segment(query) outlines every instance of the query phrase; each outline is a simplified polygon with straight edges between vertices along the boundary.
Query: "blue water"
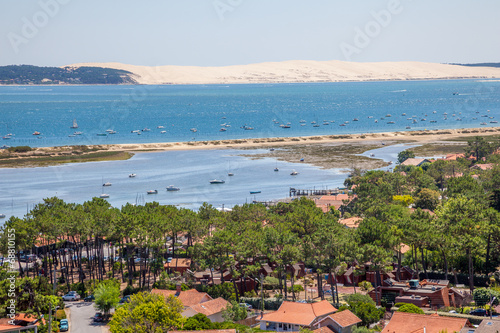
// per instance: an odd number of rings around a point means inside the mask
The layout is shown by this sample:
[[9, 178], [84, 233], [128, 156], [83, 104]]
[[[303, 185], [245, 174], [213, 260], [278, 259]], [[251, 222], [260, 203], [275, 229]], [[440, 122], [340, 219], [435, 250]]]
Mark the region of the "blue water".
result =
[[[324, 135], [432, 129], [445, 129], [496, 126], [493, 122], [500, 118], [500, 82], [492, 80], [443, 80], [439, 81], [412, 81], [288, 84], [117, 86], [0, 86], [0, 136], [5, 138], [0, 141], [0, 146], [28, 145], [32, 147], [85, 144], [141, 143], [236, 139], [246, 138]], [[79, 129], [71, 129], [73, 118], [77, 121]], [[112, 129], [118, 133], [100, 136]], [[77, 130], [84, 134], [70, 137]], [[290, 122], [290, 128], [279, 127]], [[37, 136], [31, 135], [36, 131], [42, 133]], [[313, 121], [321, 126], [313, 128]], [[246, 125], [254, 130], [242, 129]], [[346, 121], [350, 122], [345, 126], [339, 126]], [[131, 133], [137, 130], [142, 134]], [[223, 126], [227, 131], [221, 132]]]
[[[374, 132], [399, 131], [438, 128], [443, 129], [481, 127], [481, 121], [492, 127], [500, 115], [500, 81], [451, 80], [447, 81], [422, 81], [292, 84], [151, 86], [68, 86], [28, 87], [0, 86], [0, 138], [0, 145], [52, 146], [78, 144], [141, 143], [317, 135], [331, 135]], [[194, 209], [207, 202], [217, 207], [229, 207], [254, 200], [264, 201], [287, 197], [289, 188], [332, 188], [342, 186], [347, 173], [335, 169], [325, 170], [303, 163], [276, 162], [273, 158], [254, 160], [240, 156], [237, 150], [211, 150], [207, 151], [176, 151], [136, 154], [131, 160], [75, 164], [40, 168], [0, 169], [0, 213], [21, 217], [44, 198], [56, 196], [68, 202], [82, 203], [104, 192], [110, 195], [109, 203], [118, 208], [128, 202], [141, 204], [153, 201]], [[395, 161], [398, 152], [405, 149], [403, 145], [378, 148], [363, 155], [374, 153], [376, 158]], [[226, 184], [210, 185], [209, 179], [226, 179]], [[181, 187], [179, 192], [166, 192], [167, 185]], [[73, 118], [77, 120], [79, 129], [71, 129]], [[147, 190], [158, 189], [157, 195], [147, 195]], [[230, 125], [225, 132], [220, 132], [221, 124]], [[118, 133], [101, 136], [108, 129]], [[102, 188], [102, 182], [111, 182], [112, 186]], [[297, 177], [289, 174], [294, 169], [300, 173]], [[67, 137], [79, 130], [83, 135]], [[128, 178], [129, 173], [137, 173], [137, 178]], [[255, 128], [251, 130], [241, 129], [244, 125]], [[279, 127], [289, 122], [290, 128]], [[234, 177], [227, 177], [228, 172], [234, 172]], [[130, 131], [140, 130], [141, 136]], [[262, 191], [251, 196], [250, 191]], [[32, 135], [34, 131], [42, 132], [37, 136]], [[321, 126], [313, 128], [313, 121]], [[274, 172], [276, 165], [281, 171]], [[338, 126], [346, 121], [346, 126]]]

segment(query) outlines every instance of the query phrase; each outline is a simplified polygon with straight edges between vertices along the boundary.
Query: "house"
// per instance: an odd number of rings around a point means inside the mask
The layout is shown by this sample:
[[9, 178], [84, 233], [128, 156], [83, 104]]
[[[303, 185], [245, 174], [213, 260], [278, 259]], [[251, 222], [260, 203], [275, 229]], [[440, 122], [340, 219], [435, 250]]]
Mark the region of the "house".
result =
[[314, 328], [318, 322], [328, 315], [335, 313], [337, 309], [331, 305], [328, 301], [324, 300], [316, 303], [299, 303], [287, 301], [283, 302], [278, 310], [274, 312], [264, 314], [256, 321], [260, 321], [260, 329], [265, 330], [270, 330], [279, 332], [286, 331], [299, 331], [301, 327], [310, 328]]
[[473, 327], [466, 318], [443, 317], [436, 314], [428, 315], [409, 313], [399, 312], [395, 312], [386, 327], [380, 333], [418, 333], [422, 332], [431, 333], [439, 333], [444, 331], [449, 332], [459, 332], [465, 327]]
[[341, 219], [338, 222], [342, 224], [348, 228], [357, 228], [359, 224], [363, 221], [363, 218], [359, 217], [349, 217], [351, 218]]
[[181, 291], [180, 285], [178, 285], [176, 290], [152, 289], [151, 293], [161, 295], [167, 297], [171, 295], [177, 297], [182, 303], [185, 309], [192, 306], [212, 300], [212, 298], [206, 293], [199, 292], [195, 289], [185, 290], [187, 291]]
[[169, 273], [175, 272], [179, 272], [181, 275], [190, 268], [192, 263], [191, 259], [185, 258], [175, 258], [171, 260], [171, 261], [164, 264], [164, 269]]
[[15, 333], [24, 331], [37, 332], [38, 327], [43, 319], [41, 320], [36, 319], [33, 315], [26, 314], [22, 313], [16, 313], [13, 320], [6, 318], [0, 318], [0, 332], [11, 333]]
[[186, 317], [191, 317], [199, 313], [206, 315], [212, 322], [222, 322], [225, 320], [222, 316], [222, 311], [227, 307], [229, 303], [224, 298], [218, 297], [220, 298], [215, 299], [205, 302], [190, 306], [190, 307], [186, 308], [182, 315]]
[[415, 166], [420, 167], [422, 164], [427, 163], [431, 163], [431, 161], [427, 159], [423, 158], [408, 158], [403, 162], [399, 165], [406, 166]]
[[483, 319], [485, 320], [482, 320], [478, 327], [474, 329], [468, 328], [468, 327], [461, 330], [460, 333], [468, 333], [472, 332], [477, 333], [496, 333], [500, 332], [500, 321], [487, 319]]
[[331, 315], [329, 315], [323, 319], [319, 321], [317, 325], [321, 328], [322, 327], [328, 327], [332, 332], [339, 333], [350, 333], [353, 326], [355, 326], [363, 321], [349, 310], [342, 310], [344, 311], [337, 312]]
[[416, 301], [412, 302], [424, 305], [427, 304], [431, 306], [456, 306], [457, 304], [454, 293], [449, 289], [447, 285], [439, 284], [439, 282], [432, 282], [425, 280], [420, 282], [417, 280], [410, 280], [407, 282], [397, 282], [391, 279], [384, 279], [382, 285], [370, 291], [368, 294], [374, 301], [380, 304], [381, 299], [385, 299], [389, 302], [395, 302], [396, 298], [403, 299], [400, 297], [409, 296]]
[[488, 164], [476, 164], [469, 169], [472, 169], [483, 170], [483, 171], [492, 169], [494, 166], [494, 165], [490, 163]]

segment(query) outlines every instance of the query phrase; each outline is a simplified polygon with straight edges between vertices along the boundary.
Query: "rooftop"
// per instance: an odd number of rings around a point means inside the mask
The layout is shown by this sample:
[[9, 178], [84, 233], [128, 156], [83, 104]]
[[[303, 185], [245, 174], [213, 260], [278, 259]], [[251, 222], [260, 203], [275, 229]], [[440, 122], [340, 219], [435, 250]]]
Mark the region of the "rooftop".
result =
[[331, 305], [328, 301], [324, 300], [316, 303], [300, 303], [284, 301], [278, 310], [272, 313], [264, 314], [260, 321], [295, 324], [303, 326], [310, 326], [316, 319], [333, 313], [337, 311], [337, 309]]
[[191, 289], [186, 291], [182, 291], [179, 293], [175, 290], [152, 289], [151, 293], [161, 295], [167, 297], [171, 295], [177, 297], [182, 303], [186, 307], [190, 307], [197, 304], [201, 303], [206, 296], [210, 301], [211, 297], [206, 293], [201, 293], [194, 289]]
[[438, 333], [446, 330], [449, 332], [458, 332], [469, 323], [467, 319], [446, 317], [440, 316], [436, 314], [431, 315], [427, 315], [399, 312], [395, 312], [392, 317], [389, 323], [380, 333], [409, 333], [424, 332], [424, 327], [426, 333]]

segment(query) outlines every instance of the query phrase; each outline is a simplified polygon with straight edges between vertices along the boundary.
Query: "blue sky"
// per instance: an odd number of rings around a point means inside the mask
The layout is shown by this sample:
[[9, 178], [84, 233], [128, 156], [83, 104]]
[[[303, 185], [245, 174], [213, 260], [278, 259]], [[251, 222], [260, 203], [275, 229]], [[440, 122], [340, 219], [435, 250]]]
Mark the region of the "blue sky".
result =
[[118, 0], [0, 0], [0, 65], [17, 64], [31, 64], [45, 66], [59, 66], [80, 62], [119, 62], [137, 65], [176, 65], [219, 66], [290, 60], [347, 60], [361, 62], [396, 61], [455, 62], [500, 62], [500, 0], [350, 0]]

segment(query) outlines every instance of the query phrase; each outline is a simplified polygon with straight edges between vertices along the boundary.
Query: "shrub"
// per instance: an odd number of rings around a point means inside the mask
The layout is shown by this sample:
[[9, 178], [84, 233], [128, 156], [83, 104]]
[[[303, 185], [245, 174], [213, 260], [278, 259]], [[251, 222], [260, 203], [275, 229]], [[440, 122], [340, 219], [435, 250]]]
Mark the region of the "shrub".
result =
[[367, 291], [373, 289], [373, 287], [371, 283], [367, 281], [362, 281], [358, 283], [358, 285], [362, 290]]
[[355, 294], [350, 294], [344, 297], [344, 299], [350, 306], [354, 306], [358, 303], [366, 303], [371, 304], [375, 306], [375, 303], [370, 296], [357, 293]]
[[9, 147], [8, 150], [10, 152], [21, 153], [28, 152], [34, 150], [31, 147], [27, 146], [17, 146], [15, 147]]
[[400, 307], [399, 308], [398, 312], [414, 313], [419, 314], [424, 314], [424, 311], [415, 305], [413, 304], [407, 303], [409, 304], [405, 304]]
[[62, 309], [58, 309], [55, 314], [55, 319], [59, 321], [59, 320], [68, 318], [66, 316], [66, 315], [65, 311]]

